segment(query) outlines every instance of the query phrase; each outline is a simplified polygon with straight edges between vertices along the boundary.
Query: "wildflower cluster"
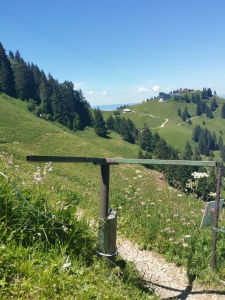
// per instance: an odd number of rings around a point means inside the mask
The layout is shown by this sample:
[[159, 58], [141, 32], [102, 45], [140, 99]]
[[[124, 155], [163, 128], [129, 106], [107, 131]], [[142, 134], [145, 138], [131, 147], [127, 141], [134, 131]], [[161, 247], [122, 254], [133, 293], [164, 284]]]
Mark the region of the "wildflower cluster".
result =
[[194, 172], [191, 174], [193, 178], [189, 179], [188, 180], [186, 184], [185, 192], [205, 200], [209, 200], [215, 198], [216, 194], [215, 195], [216, 185], [216, 176], [214, 172], [210, 171], [209, 175], [205, 172]]
[[195, 179], [199, 178], [208, 177], [209, 175], [205, 172], [194, 172], [191, 174]]
[[1, 156], [1, 160], [2, 160], [4, 164], [4, 168], [7, 169], [9, 169], [13, 167], [15, 168], [15, 171], [19, 171], [19, 169], [18, 165], [15, 165], [14, 162], [14, 158], [13, 154], [8, 155], [5, 151], [2, 151], [1, 154], [2, 158]]
[[47, 162], [43, 170], [43, 172], [41, 175], [41, 169], [38, 165], [37, 168], [37, 172], [33, 174], [33, 181], [36, 185], [43, 184], [43, 182], [46, 178], [47, 176], [47, 172], [52, 172], [53, 169], [52, 164], [51, 162]]

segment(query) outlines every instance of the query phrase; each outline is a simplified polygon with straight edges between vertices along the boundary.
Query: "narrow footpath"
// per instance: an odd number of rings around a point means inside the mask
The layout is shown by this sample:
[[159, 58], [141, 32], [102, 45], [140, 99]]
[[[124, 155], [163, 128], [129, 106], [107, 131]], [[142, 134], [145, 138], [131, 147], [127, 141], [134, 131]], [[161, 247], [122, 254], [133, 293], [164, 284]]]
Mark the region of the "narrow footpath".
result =
[[[122, 257], [125, 261], [133, 262], [145, 281], [147, 287], [163, 300], [225, 300], [225, 282], [221, 283], [220, 290], [214, 289], [209, 286], [198, 285], [195, 281], [190, 285], [185, 268], [176, 266], [174, 263], [167, 262], [164, 257], [157, 253], [147, 250], [139, 250], [138, 245], [121, 236], [117, 236], [117, 245], [118, 255]], [[98, 222], [92, 219], [89, 222], [91, 228], [97, 235]], [[84, 215], [84, 210], [78, 210], [76, 214], [79, 221]]]
[[162, 299], [167, 300], [177, 300], [175, 299], [184, 300], [225, 300], [225, 288], [221, 291], [214, 290], [208, 287], [201, 286], [194, 283], [192, 286], [190, 285], [184, 268], [178, 267], [174, 263], [169, 263], [161, 256], [151, 251], [143, 250], [142, 251], [138, 249], [138, 245], [130, 242], [130, 241], [118, 236], [117, 241], [118, 253], [124, 260], [132, 262], [136, 265], [136, 267], [146, 282], [146, 284], [149, 288], [151, 290]]

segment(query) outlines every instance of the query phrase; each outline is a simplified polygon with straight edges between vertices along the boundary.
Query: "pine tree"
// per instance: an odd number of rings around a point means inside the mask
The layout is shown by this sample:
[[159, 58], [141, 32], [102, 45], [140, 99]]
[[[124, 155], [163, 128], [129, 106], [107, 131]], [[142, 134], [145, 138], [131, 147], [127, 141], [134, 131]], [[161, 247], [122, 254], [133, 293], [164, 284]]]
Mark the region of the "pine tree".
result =
[[187, 124], [192, 125], [192, 123], [191, 119], [188, 119]]
[[40, 93], [41, 75], [41, 72], [37, 66], [32, 63], [30, 66], [29, 70], [30, 72], [30, 76], [32, 84], [29, 85], [30, 89], [30, 97], [34, 99], [37, 105], [39, 105], [41, 104]]
[[213, 131], [212, 136], [212, 149], [210, 149], [214, 151], [219, 149], [218, 142], [217, 144], [217, 139], [215, 131]]
[[192, 148], [188, 140], [187, 139], [184, 151], [182, 154], [182, 159], [187, 160], [191, 160], [191, 158], [193, 154]]
[[181, 117], [183, 122], [187, 121], [186, 120], [186, 116], [185, 112], [183, 112]]
[[14, 60], [15, 58], [15, 61], [19, 63], [19, 62], [23, 62], [23, 60], [21, 56], [19, 51], [17, 50], [16, 49]]
[[190, 103], [190, 98], [189, 100], [188, 94], [185, 94], [185, 98], [184, 96], [185, 100], [185, 102], [188, 103]]
[[144, 159], [145, 158], [143, 153], [141, 149], [141, 147], [138, 154], [138, 159]]
[[99, 108], [98, 108], [94, 110], [94, 120], [93, 120], [95, 133], [101, 137], [106, 137], [107, 133], [107, 130], [106, 125], [101, 112]]
[[74, 117], [73, 124], [73, 131], [75, 132], [79, 130], [81, 130], [82, 126], [81, 125], [81, 121], [79, 116], [76, 112]]
[[13, 59], [14, 61], [14, 54], [10, 49], [9, 51], [9, 58]]
[[42, 113], [50, 115], [53, 117], [53, 113], [51, 101], [51, 89], [48, 81], [46, 77], [44, 72], [42, 70], [41, 72], [40, 82], [39, 91], [39, 95], [41, 102], [41, 109]]
[[200, 101], [197, 105], [196, 112], [196, 116], [200, 116], [202, 114], [201, 107]]
[[197, 161], [201, 161], [202, 160], [201, 156], [197, 147], [195, 147], [193, 152], [192, 159], [192, 160]]
[[108, 119], [106, 121], [106, 125], [108, 130], [114, 130], [114, 119], [111, 114]]
[[91, 126], [92, 124], [92, 116], [90, 112], [90, 105], [87, 101], [83, 95], [83, 92], [80, 90], [76, 90], [74, 91], [75, 103], [75, 110], [78, 114], [81, 120], [82, 126], [82, 127]]
[[140, 132], [139, 137], [139, 144], [142, 150], [144, 150], [149, 152], [153, 151], [153, 137], [151, 132], [147, 125], [148, 124], [144, 124], [144, 129]]
[[179, 106], [177, 112], [178, 116], [182, 117], [181, 116], [181, 110]]
[[212, 117], [213, 119], [213, 116], [211, 108], [209, 108], [208, 112], [207, 117], [211, 119]]
[[61, 100], [63, 97], [62, 93], [62, 89], [58, 81], [56, 80], [49, 74], [48, 77], [48, 82], [50, 90], [50, 99], [52, 110], [53, 119], [58, 122], [67, 126], [68, 119], [66, 117], [64, 106], [64, 105]]
[[213, 98], [211, 102], [211, 110], [214, 111], [215, 111], [218, 106], [217, 102], [215, 98]]
[[195, 94], [195, 103], [197, 104], [201, 102], [200, 95], [199, 94]]
[[120, 130], [120, 126], [121, 118], [120, 117], [116, 115], [115, 119], [114, 120], [114, 129], [118, 134]]
[[204, 87], [201, 93], [201, 99], [206, 99], [207, 97], [207, 89], [205, 88]]
[[70, 81], [64, 81], [64, 83], [60, 85], [61, 87], [62, 93], [62, 97], [61, 101], [63, 102], [63, 114], [68, 117], [71, 122], [74, 120], [76, 111], [75, 106], [74, 87], [73, 83]]
[[225, 118], [225, 102], [222, 106], [221, 113], [221, 118]]
[[223, 145], [220, 150], [220, 156], [222, 159], [224, 163], [225, 161], [225, 145]]
[[27, 100], [30, 98], [29, 87], [29, 70], [26, 64], [22, 61], [18, 62], [20, 63], [15, 64], [14, 69], [15, 87], [16, 97], [21, 99], [22, 100]]
[[202, 137], [200, 137], [198, 143], [198, 149], [200, 153], [200, 154], [204, 154], [205, 150], [205, 145], [204, 141]]
[[13, 71], [11, 67], [10, 61], [8, 59], [4, 48], [3, 47], [3, 46], [0, 42], [0, 91], [1, 91], [11, 96], [14, 96], [15, 91], [14, 88], [14, 80]]
[[206, 104], [206, 102], [202, 101], [200, 103], [201, 113], [207, 113], [207, 108], [208, 108]]
[[120, 127], [121, 125], [120, 129], [120, 133], [123, 138], [123, 140], [124, 140], [130, 143], [134, 143], [134, 139], [133, 138], [130, 130], [129, 129], [127, 122], [127, 120], [123, 117], [121, 120]]
[[190, 118], [191, 116], [188, 111], [187, 105], [184, 110], [184, 111], [186, 118]]
[[200, 134], [201, 134], [201, 127], [198, 125], [193, 128], [192, 139], [196, 142], [198, 142]]
[[219, 136], [218, 143], [218, 147], [220, 151], [221, 151], [221, 150], [223, 147], [223, 140], [221, 136]]
[[211, 97], [212, 97], [212, 92], [210, 88], [208, 88], [206, 94], [208, 98]]

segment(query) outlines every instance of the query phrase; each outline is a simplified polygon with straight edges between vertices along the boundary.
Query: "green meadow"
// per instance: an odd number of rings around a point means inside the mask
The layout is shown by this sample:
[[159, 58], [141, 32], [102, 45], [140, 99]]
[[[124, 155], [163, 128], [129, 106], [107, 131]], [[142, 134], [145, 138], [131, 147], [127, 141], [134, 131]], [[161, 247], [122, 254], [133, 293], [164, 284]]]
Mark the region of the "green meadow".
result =
[[[132, 110], [132, 113], [123, 114], [121, 109], [120, 111], [120, 115], [130, 119], [141, 131], [145, 122], [153, 132], [157, 132], [172, 146], [181, 151], [183, 150], [188, 139], [192, 146], [198, 146], [192, 139], [193, 128], [197, 125], [207, 128], [211, 131], [215, 131], [217, 138], [222, 134], [219, 132], [224, 130], [225, 120], [220, 117], [222, 105], [225, 103], [225, 99], [217, 97], [218, 108], [213, 113], [214, 118], [210, 119], [203, 115], [196, 117], [196, 105], [191, 102], [187, 103], [183, 101], [175, 101], [173, 97], [172, 98], [162, 103], [157, 99], [128, 107]], [[179, 107], [182, 113], [186, 106], [191, 117], [191, 124], [182, 121], [181, 117], [179, 117], [177, 113]], [[106, 120], [110, 114], [113, 116], [113, 111], [111, 112], [102, 112]], [[160, 126], [164, 123], [164, 128]], [[191, 97], [191, 93], [189, 93], [189, 98]], [[202, 125], [204, 121], [206, 125]]]
[[[74, 133], [60, 125], [38, 118], [27, 111], [26, 103], [0, 94], [0, 172], [8, 178], [0, 175], [1, 225], [0, 248], [1, 254], [0, 271], [1, 299], [86, 299], [158, 299], [155, 295], [146, 290], [143, 281], [132, 263], [127, 263], [117, 256], [117, 263], [111, 267], [104, 259], [98, 259], [95, 252], [97, 231], [89, 224], [93, 219], [98, 220], [99, 214], [100, 166], [87, 163], [55, 163], [50, 167], [40, 163], [26, 163], [26, 155], [80, 156], [87, 157], [138, 158], [139, 146], [130, 144], [122, 140], [121, 136], [111, 131], [107, 139], [98, 137], [92, 128]], [[225, 291], [220, 281], [225, 279], [225, 241], [222, 233], [218, 233], [216, 267], [213, 272], [210, 268], [212, 237], [212, 231], [210, 227], [199, 229], [206, 203], [195, 197], [194, 190], [190, 195], [170, 187], [164, 180], [160, 180], [158, 172], [140, 165], [121, 164], [117, 166], [110, 166], [110, 183], [109, 206], [118, 212], [118, 234], [138, 243], [140, 249], [147, 249], [161, 254], [168, 260], [186, 268], [190, 284], [196, 281], [216, 287], [221, 291]], [[177, 125], [183, 121], [177, 115], [177, 105], [183, 110], [186, 105], [190, 114], [194, 116], [195, 106], [191, 104], [175, 103], [172, 99], [164, 103], [159, 103], [155, 100], [130, 107], [135, 113], [123, 114], [132, 120], [139, 129], [143, 128], [143, 124], [147, 123], [153, 132], [157, 132], [170, 144], [182, 151], [187, 139], [195, 146], [191, 138], [193, 127], [204, 120], [208, 129], [215, 130], [218, 137], [225, 121], [218, 116], [222, 102], [211, 120], [203, 116], [193, 119], [191, 125], [187, 124]], [[10, 182], [15, 184], [23, 196], [32, 206], [27, 205]], [[220, 216], [219, 227], [225, 227], [223, 211]], [[102, 112], [105, 118], [114, 113]], [[77, 215], [83, 210], [82, 218], [78, 220]], [[170, 120], [162, 128], [158, 128], [164, 123], [166, 119]]]

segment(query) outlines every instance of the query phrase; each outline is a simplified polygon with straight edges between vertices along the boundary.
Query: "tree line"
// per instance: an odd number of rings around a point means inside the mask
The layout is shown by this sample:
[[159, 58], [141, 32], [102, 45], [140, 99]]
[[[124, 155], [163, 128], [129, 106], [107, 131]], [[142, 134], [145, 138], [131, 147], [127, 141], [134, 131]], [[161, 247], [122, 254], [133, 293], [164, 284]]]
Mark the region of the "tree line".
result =
[[35, 112], [43, 117], [52, 121], [57, 121], [71, 129], [77, 130], [85, 127], [91, 125], [92, 121], [92, 117], [89, 104], [84, 97], [81, 90], [74, 90], [74, 84], [70, 81], [64, 81], [62, 84], [49, 73], [47, 77], [43, 70], [40, 70], [38, 66], [31, 63], [26, 63], [21, 56], [18, 50], [14, 53], [10, 50], [8, 58], [1, 42], [0, 44], [0, 91], [12, 96], [28, 102], [28, 109]]
[[[26, 63], [21, 56], [18, 50], [14, 53], [9, 50], [9, 58], [0, 42], [0, 91], [9, 95], [28, 102], [28, 109], [34, 112], [39, 116], [51, 121], [56, 121], [66, 126], [73, 131], [81, 130], [87, 126], [93, 126], [95, 133], [101, 137], [107, 137], [109, 129], [120, 134], [124, 140], [130, 143], [136, 143], [140, 145], [139, 158], [152, 158], [176, 160], [181, 159], [192, 159], [197, 160], [201, 159], [200, 154], [201, 147], [197, 148], [193, 151], [188, 140], [183, 153], [172, 147], [157, 133], [153, 134], [146, 124], [140, 131], [129, 118], [121, 117], [117, 115], [113, 117], [111, 116], [105, 121], [99, 108], [95, 109], [92, 114], [90, 107], [81, 90], [74, 90], [74, 86], [72, 82], [67, 80], [60, 84], [50, 73], [46, 76], [43, 70], [40, 70], [38, 66], [31, 63]], [[164, 173], [164, 175], [168, 182], [179, 187], [184, 188], [185, 184], [196, 167], [168, 166], [159, 166], [155, 168]], [[196, 96], [194, 101], [200, 104], [201, 100]], [[186, 108], [185, 113], [186, 118], [190, 117]], [[208, 148], [211, 151], [211, 142]], [[225, 158], [225, 146], [224, 153]]]
[[[217, 109], [218, 105], [215, 97], [212, 98], [212, 94], [211, 89], [207, 89], [207, 91], [206, 88], [203, 89], [204, 93], [207, 93], [207, 97], [203, 95], [202, 94], [201, 98], [199, 93], [192, 93], [190, 98], [188, 94], [183, 95], [179, 97], [175, 97], [175, 101], [186, 101], [184, 102], [189, 103], [191, 102], [196, 104], [196, 116], [200, 116], [200, 115], [204, 114], [209, 118], [213, 118], [213, 112]], [[182, 119], [184, 121], [185, 121], [191, 117], [188, 111], [187, 107], [185, 107], [185, 109], [183, 113], [182, 113], [180, 108], [178, 108], [177, 113]], [[222, 107], [221, 117], [225, 118], [225, 104], [223, 109]], [[211, 95], [211, 101], [207, 103], [208, 102], [204, 99], [209, 99], [209, 95]]]
[[[198, 147], [194, 147], [194, 151], [187, 139], [184, 150], [181, 152], [168, 144], [158, 133], [152, 134], [149, 128], [145, 125], [139, 136], [139, 140], [140, 150], [138, 156], [140, 158], [150, 159], [153, 157], [157, 159], [170, 160], [191, 160], [198, 161], [202, 160]], [[187, 187], [187, 183], [193, 179], [192, 174], [195, 172], [205, 172], [205, 168], [201, 167], [193, 166], [181, 166], [161, 165], [156, 166], [151, 166], [148, 168], [153, 168], [161, 172], [170, 185], [174, 186], [179, 189], [186, 191], [187, 190], [189, 191]], [[209, 176], [201, 179], [199, 179], [198, 186], [195, 192], [198, 196], [206, 200], [209, 196], [210, 192], [216, 192], [216, 183], [217, 179], [215, 170], [211, 169]], [[225, 146], [224, 148], [224, 157], [225, 155]]]
[[[225, 162], [225, 147], [223, 144], [223, 140], [221, 135], [219, 136], [218, 141], [215, 131], [211, 132], [207, 128], [203, 128], [199, 125], [198, 125], [193, 128], [192, 137], [192, 138], [197, 144], [198, 142], [198, 149], [200, 153], [206, 156], [209, 156], [213, 157], [213, 153], [212, 151], [218, 150], [220, 151], [220, 155], [223, 161]], [[219, 133], [222, 134], [222, 131]]]

